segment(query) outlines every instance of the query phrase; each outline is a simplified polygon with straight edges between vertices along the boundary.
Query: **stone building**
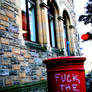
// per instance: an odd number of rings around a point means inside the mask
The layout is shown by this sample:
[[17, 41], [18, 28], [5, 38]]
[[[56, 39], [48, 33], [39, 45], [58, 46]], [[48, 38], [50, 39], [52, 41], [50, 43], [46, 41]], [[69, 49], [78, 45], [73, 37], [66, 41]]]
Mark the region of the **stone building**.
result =
[[74, 1], [72, 0], [0, 0], [0, 87], [12, 86], [15, 85], [20, 84], [37, 82], [42, 80], [46, 80], [47, 79], [46, 72], [46, 66], [41, 62], [45, 59], [53, 57], [66, 56], [76, 56], [80, 55], [78, 40], [78, 33], [76, 30], [76, 25], [74, 7]]

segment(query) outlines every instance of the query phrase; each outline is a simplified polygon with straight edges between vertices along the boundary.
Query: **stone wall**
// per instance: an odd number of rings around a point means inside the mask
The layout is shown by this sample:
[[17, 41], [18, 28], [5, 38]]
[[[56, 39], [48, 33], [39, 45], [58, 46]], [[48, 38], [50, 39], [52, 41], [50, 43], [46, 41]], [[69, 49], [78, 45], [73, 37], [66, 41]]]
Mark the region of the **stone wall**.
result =
[[45, 51], [41, 46], [37, 44], [33, 44], [30, 42], [25, 42], [28, 44], [21, 45], [22, 41], [19, 37], [19, 27], [17, 23], [16, 22], [16, 17], [18, 16], [18, 12], [19, 12], [17, 8], [14, 0], [0, 0], [0, 87], [8, 86], [13, 85], [19, 84], [22, 83], [26, 83], [36, 81], [45, 80], [47, 79], [46, 74], [46, 70], [45, 66], [42, 62], [44, 59], [52, 57], [56, 57], [57, 56], [56, 53], [52, 53], [48, 51]]
[[20, 12], [17, 6], [16, 5], [15, 0], [0, 0], [0, 87], [2, 87], [14, 85], [26, 83], [32, 82], [36, 81], [45, 80], [47, 79], [46, 68], [46, 66], [41, 62], [45, 59], [53, 57], [62, 56], [64, 55], [64, 52], [57, 49], [53, 49], [50, 51], [45, 47], [43, 47], [39, 44], [34, 43], [26, 41], [25, 42], [23, 45], [22, 41], [24, 40], [20, 38], [20, 31], [19, 24], [17, 24], [16, 20], [19, 15], [19, 11]]

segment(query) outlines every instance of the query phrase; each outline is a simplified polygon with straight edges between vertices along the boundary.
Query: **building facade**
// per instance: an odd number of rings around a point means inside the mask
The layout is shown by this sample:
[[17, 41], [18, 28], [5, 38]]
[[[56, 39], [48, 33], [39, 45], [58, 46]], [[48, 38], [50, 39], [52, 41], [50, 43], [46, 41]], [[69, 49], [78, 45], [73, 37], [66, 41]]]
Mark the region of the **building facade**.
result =
[[76, 30], [76, 24], [74, 8], [74, 1], [72, 0], [0, 0], [0, 87], [10, 86], [19, 84], [37, 82], [43, 80], [47, 80], [46, 71], [46, 66], [41, 62], [45, 59], [54, 57], [65, 56], [79, 56], [80, 54], [78, 39], [78, 33]]

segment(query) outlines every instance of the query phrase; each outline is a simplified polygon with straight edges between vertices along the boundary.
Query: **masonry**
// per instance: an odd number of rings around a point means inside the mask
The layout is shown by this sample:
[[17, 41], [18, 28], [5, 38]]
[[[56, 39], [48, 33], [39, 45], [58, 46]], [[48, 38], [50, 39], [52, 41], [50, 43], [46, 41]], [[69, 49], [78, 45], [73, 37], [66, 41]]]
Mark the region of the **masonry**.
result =
[[[65, 50], [64, 39], [59, 37], [63, 37], [58, 34], [57, 42], [58, 40], [57, 47], [58, 48], [53, 48], [49, 45], [49, 41], [47, 35], [49, 34], [45, 28], [49, 27], [48, 26], [47, 21], [47, 15], [45, 15], [47, 10], [45, 9], [47, 9], [45, 5], [48, 4], [43, 0], [36, 0], [37, 2], [38, 11], [37, 11], [39, 19], [38, 17], [37, 21], [38, 19], [38, 28], [40, 37], [39, 40], [39, 45], [38, 43], [34, 43], [23, 39], [23, 33], [22, 35], [23, 30], [22, 29], [22, 25], [21, 8], [19, 7], [20, 5], [19, 0], [0, 0], [0, 87], [3, 87], [15, 85], [27, 83], [37, 82], [43, 80], [47, 80], [46, 67], [42, 62], [45, 59], [53, 57], [65, 56], [68, 55], [67, 52], [66, 48]], [[72, 19], [70, 19], [74, 22], [70, 24], [70, 28], [72, 31], [73, 36], [74, 35], [78, 32], [74, 29], [75, 25], [71, 26], [71, 25], [75, 23], [74, 16], [74, 12], [72, 6], [73, 8], [72, 0], [64, 0], [68, 3], [65, 4], [63, 0], [59, 0], [60, 4], [59, 2], [58, 4], [60, 8], [60, 6], [59, 4], [64, 5], [70, 7], [70, 10]], [[75, 52], [80, 50], [77, 42], [78, 38], [79, 37], [74, 36], [72, 40], [70, 41], [71, 53], [71, 55], [78, 55], [79, 52]], [[61, 25], [60, 27], [56, 26], [57, 33], [59, 32], [60, 34], [63, 32], [62, 27], [62, 19], [60, 14], [56, 20], [56, 25]], [[41, 15], [45, 17], [43, 21], [41, 21]], [[55, 0], [56, 1], [54, 2], [58, 2], [58, 0]], [[40, 27], [43, 26], [44, 26], [45, 23], [45, 27]], [[52, 0], [50, 1], [53, 2], [54, 0]], [[62, 31], [59, 31], [60, 29]], [[44, 37], [41, 36], [44, 35]], [[79, 49], [78, 50], [74, 50], [77, 49]], [[47, 1], [49, 0], [45, 0]], [[43, 3], [44, 1], [44, 5]], [[71, 39], [70, 37], [69, 39]], [[76, 40], [74, 40], [75, 38]], [[42, 22], [42, 25], [41, 24]], [[70, 35], [72, 34], [69, 35], [71, 37]]]

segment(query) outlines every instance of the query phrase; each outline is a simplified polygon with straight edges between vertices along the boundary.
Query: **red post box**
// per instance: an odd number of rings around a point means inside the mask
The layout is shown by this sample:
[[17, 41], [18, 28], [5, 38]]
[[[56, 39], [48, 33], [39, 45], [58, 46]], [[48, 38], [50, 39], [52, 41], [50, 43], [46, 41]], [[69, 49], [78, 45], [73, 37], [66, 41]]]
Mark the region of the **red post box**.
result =
[[64, 57], [60, 57], [48, 59], [43, 61], [43, 63], [45, 63], [47, 67], [47, 71], [48, 83], [48, 92], [86, 92], [85, 79], [84, 65], [84, 61], [87, 59], [84, 57], [79, 57], [71, 56], [68, 56]]

